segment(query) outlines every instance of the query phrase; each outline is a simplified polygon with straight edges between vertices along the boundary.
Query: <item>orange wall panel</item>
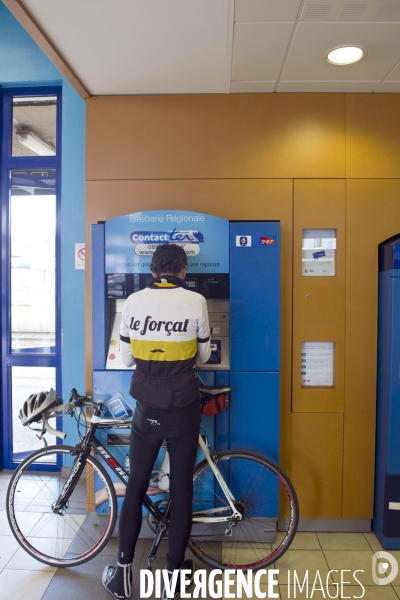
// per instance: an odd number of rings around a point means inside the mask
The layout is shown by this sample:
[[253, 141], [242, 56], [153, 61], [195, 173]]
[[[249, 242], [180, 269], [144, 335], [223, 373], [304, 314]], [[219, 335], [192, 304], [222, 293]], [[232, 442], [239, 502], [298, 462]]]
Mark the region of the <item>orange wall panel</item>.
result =
[[399, 94], [348, 94], [346, 98], [346, 178], [400, 178], [400, 99]]
[[343, 414], [297, 413], [292, 415], [291, 424], [292, 428], [291, 449], [291, 465], [290, 476], [294, 485], [299, 499], [300, 515], [301, 519], [314, 518], [328, 518], [333, 519], [342, 517], [342, 464]]
[[87, 102], [87, 180], [228, 178], [345, 177], [345, 114], [344, 95], [310, 94], [291, 94], [278, 96], [273, 94], [107, 97], [90, 98]]
[[[90, 224], [134, 211], [165, 208], [199, 211], [234, 220], [280, 220], [282, 228], [282, 295], [281, 462], [299, 491], [301, 513], [304, 518], [368, 518], [372, 517], [374, 460], [377, 308], [377, 244], [400, 231], [400, 95], [286, 94], [237, 94], [223, 95], [109, 97], [91, 98], [87, 101], [87, 264], [90, 265]], [[337, 228], [337, 275], [333, 278], [302, 278], [301, 273], [301, 234], [303, 228]], [[336, 341], [336, 389], [302, 390], [300, 383], [300, 343], [304, 341]], [[90, 269], [87, 269], [87, 381], [91, 383], [91, 309]]]

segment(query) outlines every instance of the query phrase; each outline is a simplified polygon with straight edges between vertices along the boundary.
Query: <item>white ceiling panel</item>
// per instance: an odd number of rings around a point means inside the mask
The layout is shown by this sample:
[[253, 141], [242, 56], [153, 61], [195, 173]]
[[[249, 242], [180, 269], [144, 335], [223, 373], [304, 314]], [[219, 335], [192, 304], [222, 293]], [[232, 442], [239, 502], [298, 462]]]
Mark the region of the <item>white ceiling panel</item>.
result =
[[354, 22], [366, 21], [375, 22], [400, 22], [400, 0], [358, 0], [354, 1], [338, 0], [307, 0], [304, 5], [301, 14], [301, 20], [307, 21]]
[[271, 93], [275, 91], [276, 81], [232, 81], [230, 89], [231, 93]]
[[400, 62], [391, 72], [388, 76], [387, 79], [389, 81], [400, 81]]
[[400, 93], [400, 81], [395, 82], [391, 82], [388, 81], [384, 82], [377, 88], [376, 93]]
[[233, 45], [232, 72], [232, 81], [239, 81], [249, 80], [254, 81], [270, 81], [278, 78], [293, 28], [293, 24], [289, 23], [235, 23]]
[[[2, 0], [83, 98], [93, 95], [219, 93], [323, 92], [383, 93], [389, 90], [397, 92], [400, 79], [400, 0], [117, 0], [66, 0]], [[325, 57], [332, 48], [355, 43], [366, 49], [366, 55], [359, 63], [340, 67], [329, 64]]]
[[123, 94], [202, 93], [229, 92], [231, 59], [231, 46], [234, 4], [232, 0], [148, 0], [119, 0], [115, 3], [108, 0], [69, 0], [65, 3], [52, 0], [23, 0], [25, 6], [86, 86], [92, 95]]
[[372, 93], [379, 84], [379, 81], [280, 81], [277, 92], [284, 92], [301, 93], [305, 92], [318, 93]]
[[295, 21], [301, 4], [301, 0], [235, 0], [235, 21], [248, 22], [276, 22]]
[[[298, 25], [282, 76], [282, 80], [365, 80], [381, 80], [387, 75], [400, 58], [400, 24], [392, 23], [388, 24], [376, 23], [302, 23]], [[326, 59], [326, 55], [329, 50], [335, 47], [350, 44], [359, 45], [366, 49], [367, 55], [359, 62], [351, 65], [337, 66], [329, 64]]]

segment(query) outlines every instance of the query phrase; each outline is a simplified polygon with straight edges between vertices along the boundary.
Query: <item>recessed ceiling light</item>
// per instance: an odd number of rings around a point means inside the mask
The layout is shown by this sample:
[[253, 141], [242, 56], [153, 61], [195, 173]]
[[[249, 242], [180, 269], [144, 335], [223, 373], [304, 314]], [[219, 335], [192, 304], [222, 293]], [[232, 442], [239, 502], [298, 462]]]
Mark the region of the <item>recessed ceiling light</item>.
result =
[[335, 65], [346, 65], [354, 63], [360, 60], [364, 57], [365, 51], [361, 47], [355, 46], [345, 46], [343, 47], [335, 48], [328, 53], [327, 58], [328, 62]]

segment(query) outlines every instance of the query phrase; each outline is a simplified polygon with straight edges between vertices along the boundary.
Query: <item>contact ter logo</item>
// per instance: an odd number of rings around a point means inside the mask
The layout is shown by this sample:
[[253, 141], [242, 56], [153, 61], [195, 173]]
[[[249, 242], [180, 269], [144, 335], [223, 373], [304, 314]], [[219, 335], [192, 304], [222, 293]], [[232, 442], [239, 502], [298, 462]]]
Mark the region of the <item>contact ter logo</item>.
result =
[[372, 575], [375, 585], [386, 585], [392, 582], [396, 578], [398, 571], [398, 564], [395, 558], [390, 554], [386, 552], [382, 551], [377, 551], [374, 555], [372, 559]]

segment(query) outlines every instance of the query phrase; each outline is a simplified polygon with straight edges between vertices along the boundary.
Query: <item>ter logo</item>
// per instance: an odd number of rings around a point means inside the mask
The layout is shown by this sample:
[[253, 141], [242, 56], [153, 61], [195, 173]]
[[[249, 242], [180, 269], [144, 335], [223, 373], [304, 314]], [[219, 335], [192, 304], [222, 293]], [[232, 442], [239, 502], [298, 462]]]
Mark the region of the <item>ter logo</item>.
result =
[[373, 555], [372, 562], [372, 575], [375, 585], [386, 585], [392, 582], [396, 578], [398, 571], [398, 564], [395, 558], [390, 554], [386, 552], [382, 551], [378, 551]]

